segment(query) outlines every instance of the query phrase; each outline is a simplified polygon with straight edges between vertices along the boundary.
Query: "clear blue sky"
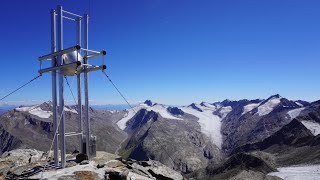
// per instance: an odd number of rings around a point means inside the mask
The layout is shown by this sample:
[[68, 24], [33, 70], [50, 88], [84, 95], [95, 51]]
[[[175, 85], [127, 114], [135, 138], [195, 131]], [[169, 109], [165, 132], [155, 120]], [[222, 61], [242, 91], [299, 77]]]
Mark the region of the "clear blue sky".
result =
[[[1, 2], [1, 10], [0, 45], [1, 51], [0, 96], [35, 76], [39, 67], [37, 57], [49, 53], [50, 49], [50, 10], [60, 4], [67, 10], [81, 14], [90, 13], [89, 48], [98, 50], [105, 49], [110, 53], [106, 56], [107, 72], [114, 81], [128, 98], [133, 103], [148, 99], [167, 104], [186, 104], [204, 101], [212, 102], [225, 99], [264, 98], [277, 93], [290, 99], [303, 99], [311, 101], [320, 99], [320, 0], [179, 0], [92, 0], [89, 11], [89, 1], [69, 0], [27, 0], [6, 0]], [[90, 73], [90, 98], [93, 104], [100, 103], [123, 103], [122, 99], [105, 79], [100, 72]], [[10, 102], [20, 102], [43, 101], [51, 99], [51, 85], [50, 73], [46, 75], [18, 93], [6, 99]], [[66, 30], [65, 47], [73, 45], [75, 36], [70, 31]], [[75, 28], [70, 22], [65, 26], [70, 29]], [[96, 59], [92, 63], [99, 64], [102, 60]], [[72, 98], [67, 94], [67, 100]]]

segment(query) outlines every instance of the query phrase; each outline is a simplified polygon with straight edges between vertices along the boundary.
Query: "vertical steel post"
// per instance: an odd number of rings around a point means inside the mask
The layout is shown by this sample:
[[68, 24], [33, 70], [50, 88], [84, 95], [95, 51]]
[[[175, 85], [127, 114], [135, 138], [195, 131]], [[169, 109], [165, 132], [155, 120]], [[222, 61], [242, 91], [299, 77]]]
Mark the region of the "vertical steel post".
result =
[[[86, 72], [87, 67], [85, 65], [84, 77], [84, 81], [85, 99], [85, 112], [86, 130], [86, 154], [87, 154], [89, 159], [90, 159], [90, 155], [89, 151], [90, 147], [90, 121], [89, 110], [89, 106], [88, 87], [88, 72]], [[89, 17], [86, 13], [84, 16], [84, 48], [87, 49], [88, 49], [88, 23]], [[89, 63], [87, 61], [89, 60], [85, 59], [84, 62], [85, 64]], [[85, 51], [84, 55], [87, 56], [88, 53]]]
[[[60, 120], [60, 131], [59, 133], [61, 141], [61, 167], [65, 169], [66, 161], [65, 157], [66, 153], [65, 136], [65, 122], [64, 105], [64, 87], [63, 74], [62, 69], [59, 69], [59, 114], [61, 115]], [[58, 11], [57, 9], [58, 17], [58, 51], [59, 51], [63, 49], [63, 13], [62, 6], [58, 6]], [[62, 56], [60, 55], [58, 55], [58, 62], [61, 66], [63, 63]]]
[[[57, 133], [58, 124], [57, 113], [57, 99], [56, 74], [56, 70], [55, 70], [53, 71], [52, 72], [52, 106], [53, 120], [54, 132]], [[56, 52], [56, 15], [55, 10], [51, 10], [51, 51], [52, 53]], [[55, 133], [54, 135], [55, 139], [54, 140], [54, 160], [55, 166], [58, 166], [59, 164], [59, 158], [58, 151], [59, 147], [58, 142], [58, 137]], [[52, 63], [52, 67], [56, 66], [56, 57], [53, 57], [51, 63]]]
[[[82, 112], [82, 106], [81, 89], [81, 73], [77, 74], [77, 83], [78, 107], [78, 115], [79, 127], [79, 131], [81, 134], [79, 136], [79, 152], [82, 153], [83, 153], [83, 129]], [[81, 45], [81, 18], [79, 17], [77, 17], [77, 22], [76, 20], [77, 26], [77, 35], [76, 40], [77, 38], [77, 44], [80, 45]]]

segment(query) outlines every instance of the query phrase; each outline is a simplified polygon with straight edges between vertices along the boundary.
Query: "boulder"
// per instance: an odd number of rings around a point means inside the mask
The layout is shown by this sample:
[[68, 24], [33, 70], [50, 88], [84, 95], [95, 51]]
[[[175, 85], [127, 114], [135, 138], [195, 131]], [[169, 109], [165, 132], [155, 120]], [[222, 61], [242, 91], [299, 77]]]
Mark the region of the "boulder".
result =
[[83, 180], [100, 180], [100, 179], [97, 173], [92, 171], [78, 171], [74, 172], [76, 179]]
[[99, 169], [105, 167], [105, 164], [98, 164], [97, 167]]
[[83, 160], [84, 161], [80, 162], [80, 165], [84, 165], [89, 164], [89, 161], [87, 160]]
[[129, 172], [128, 176], [127, 174], [127, 179], [134, 180], [153, 180], [156, 178], [149, 178], [132, 172]]
[[125, 167], [125, 163], [124, 165], [121, 161], [117, 160], [110, 160], [112, 161], [108, 161], [106, 164], [105, 162], [105, 167], [111, 168], [124, 167]]
[[40, 151], [33, 149], [16, 149], [11, 151], [3, 153], [1, 157], [1, 161], [5, 161], [14, 163], [16, 167], [17, 166], [20, 166], [38, 161], [41, 159], [43, 159], [46, 157], [42, 156], [45, 154], [41, 151]]
[[150, 160], [148, 161], [144, 161], [136, 163], [133, 163], [130, 167], [132, 168], [131, 171], [137, 174], [147, 177], [151, 179], [155, 179], [182, 180], [183, 178], [183, 176], [177, 172], [169, 168], [161, 163], [157, 161]]
[[85, 154], [78, 154], [76, 157], [76, 163], [80, 163], [85, 160], [88, 160], [88, 156]]

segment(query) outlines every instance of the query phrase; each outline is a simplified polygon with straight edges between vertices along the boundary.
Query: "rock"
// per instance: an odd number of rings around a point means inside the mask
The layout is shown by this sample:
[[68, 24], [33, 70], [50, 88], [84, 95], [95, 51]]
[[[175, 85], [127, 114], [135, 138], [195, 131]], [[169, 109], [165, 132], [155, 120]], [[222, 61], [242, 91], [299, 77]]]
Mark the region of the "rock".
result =
[[31, 163], [38, 161], [43, 158], [43, 153], [44, 152], [33, 149], [14, 149], [16, 150], [11, 150], [13, 151], [3, 153], [1, 157], [1, 161], [9, 161], [14, 163], [16, 167], [17, 166], [21, 166], [26, 164]]
[[132, 172], [129, 172], [128, 176], [127, 174], [127, 179], [134, 180], [153, 180], [156, 178], [150, 178], [143, 176], [140, 175]]
[[[123, 180], [131, 179], [129, 180], [150, 180], [163, 179], [168, 180], [172, 179], [177, 180], [182, 180], [182, 176], [178, 173], [166, 167], [160, 163], [156, 161], [146, 161], [140, 162], [133, 159], [128, 159], [126, 164], [118, 160], [114, 160], [118, 157], [113, 155], [114, 159], [106, 162], [102, 163], [98, 163], [98, 161], [104, 161], [112, 156], [102, 158], [101, 153], [97, 160], [97, 161], [82, 160], [80, 163], [80, 165], [74, 161], [67, 160], [66, 169], [51, 169], [49, 167], [45, 173], [44, 171], [43, 178], [48, 179], [71, 180], [71, 179], [82, 180], [108, 179], [112, 180], [116, 179]], [[38, 173], [41, 168], [48, 163], [44, 160], [32, 163], [28, 163], [24, 165], [20, 166], [14, 166], [11, 161], [0, 161], [0, 167], [7, 168], [7, 170], [2, 172], [0, 170], [0, 175], [6, 176], [10, 179], [16, 179], [20, 177], [24, 177], [32, 179], [38, 179], [41, 177], [41, 173]], [[86, 159], [87, 156], [79, 155], [81, 156], [77, 156], [79, 161], [80, 157]], [[6, 157], [16, 157], [11, 154], [4, 155]], [[53, 165], [53, 161], [52, 163], [49, 165]]]
[[136, 163], [134, 163], [133, 165], [132, 163], [131, 169], [132, 167], [131, 171], [142, 176], [150, 178], [154, 177], [148, 172], [149, 169], [142, 166]]
[[92, 171], [77, 171], [73, 174], [75, 174], [77, 180], [79, 179], [80, 180], [100, 180], [100, 179], [97, 173], [96, 173]]
[[118, 160], [122, 162], [123, 160], [124, 159], [120, 156], [118, 157], [116, 157], [115, 160]]
[[80, 165], [84, 165], [89, 164], [89, 161], [87, 160], [83, 160], [84, 161], [80, 162]]
[[127, 177], [130, 172], [130, 170], [128, 169], [126, 169], [120, 173], [121, 177]]
[[136, 162], [137, 162], [137, 160], [130, 158], [128, 158], [127, 161]]
[[24, 166], [20, 166], [18, 167], [17, 167], [11, 170], [12, 173], [16, 175], [20, 175], [25, 171], [29, 169]]
[[119, 158], [119, 157], [113, 154], [102, 151], [97, 151], [96, 158], [95, 156], [92, 160], [99, 164], [104, 164], [109, 161], [112, 160], [117, 159], [115, 158]]
[[183, 180], [183, 176], [177, 172], [169, 168], [161, 163], [157, 161], [150, 160], [149, 162], [152, 164], [149, 168], [148, 173], [149, 171], [151, 175], [157, 179], [166, 179], [179, 180]]
[[76, 175], [64, 175], [66, 176], [59, 177], [58, 180], [72, 180], [76, 179]]
[[106, 167], [110, 168], [125, 167], [125, 163], [124, 165], [121, 161], [117, 160], [112, 160], [110, 161], [109, 161], [106, 163], [105, 164]]
[[0, 180], [5, 180], [5, 176], [2, 174], [0, 174]]
[[134, 163], [130, 166], [131, 168], [131, 170], [130, 171], [134, 173], [147, 178], [148, 179], [157, 179], [176, 180], [181, 180], [183, 179], [182, 175], [167, 167], [159, 162], [150, 160], [151, 161], [143, 161], [138, 163]]
[[76, 163], [80, 163], [85, 160], [88, 160], [88, 156], [85, 154], [78, 154], [76, 157]]
[[105, 167], [105, 164], [98, 164], [97, 167], [99, 169]]
[[126, 176], [122, 176], [120, 173], [120, 172], [115, 171], [111, 171], [111, 172], [106, 173], [107, 177], [111, 180], [115, 179], [120, 180], [126, 180], [127, 179]]
[[67, 169], [68, 167], [72, 167], [77, 165], [77, 163], [73, 161], [71, 161], [66, 164]]
[[125, 162], [126, 164], [130, 164], [130, 165], [138, 161], [135, 160], [130, 158], [128, 158]]
[[140, 166], [141, 165], [144, 167], [151, 166], [151, 162], [149, 161], [140, 161], [138, 162]]
[[149, 106], [152, 106], [153, 104], [151, 100], [147, 100], [143, 103]]
[[1, 174], [5, 175], [10, 169], [13, 165], [13, 163], [12, 162], [4, 161], [0, 161], [0, 174]]
[[204, 112], [198, 107], [197, 107], [195, 103], [193, 103], [190, 105], [188, 106], [191, 107], [196, 110], [200, 112]]
[[176, 107], [168, 107], [167, 110], [168, 111], [172, 114], [175, 115], [182, 115], [180, 116], [184, 115], [184, 112], [180, 109]]

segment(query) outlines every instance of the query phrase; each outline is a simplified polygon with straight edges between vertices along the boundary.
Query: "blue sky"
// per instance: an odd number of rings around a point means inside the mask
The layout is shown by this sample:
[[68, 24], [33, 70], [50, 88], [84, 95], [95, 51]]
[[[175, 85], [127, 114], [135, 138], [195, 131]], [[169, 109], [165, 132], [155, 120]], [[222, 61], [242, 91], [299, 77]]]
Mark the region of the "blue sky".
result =
[[[48, 0], [40, 1], [30, 0], [26, 1], [11, 0], [1, 2], [0, 16], [2, 20], [0, 31], [1, 62], [2, 66], [0, 73], [0, 96], [4, 95], [11, 90], [35, 76], [39, 67], [37, 57], [50, 52], [50, 10], [60, 4], [67, 10], [81, 14], [90, 13], [89, 48], [98, 50], [105, 49], [109, 53], [106, 57], [107, 72], [131, 102], [135, 103], [147, 99], [151, 99], [161, 103], [178, 105], [204, 101], [212, 102], [225, 99], [264, 98], [277, 93], [290, 99], [303, 99], [311, 101], [320, 99], [319, 67], [320, 63], [320, 1], [313, 0], [205, 0], [92, 0], [89, 9], [89, 1], [69, 0]], [[7, 102], [26, 103], [45, 101], [51, 98], [51, 75], [46, 73], [43, 77], [21, 91], [6, 99]], [[122, 99], [105, 79], [100, 72], [90, 73], [90, 97], [92, 104], [123, 103]], [[72, 23], [68, 22], [66, 26], [65, 47], [75, 45]], [[90, 63], [99, 65], [102, 59], [95, 59]], [[70, 101], [71, 97], [66, 88], [66, 99]]]

